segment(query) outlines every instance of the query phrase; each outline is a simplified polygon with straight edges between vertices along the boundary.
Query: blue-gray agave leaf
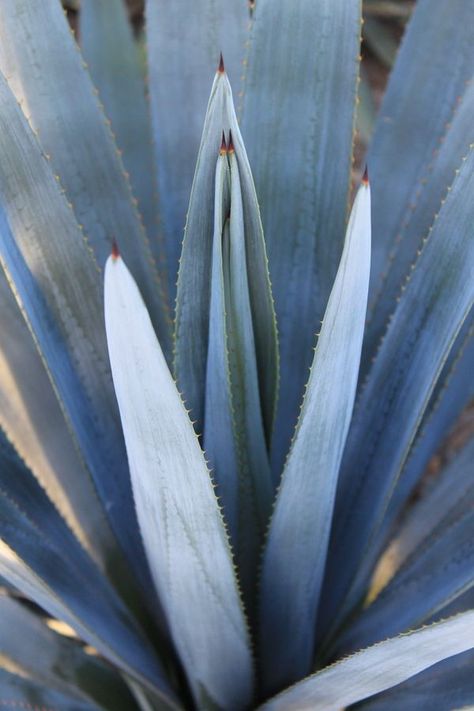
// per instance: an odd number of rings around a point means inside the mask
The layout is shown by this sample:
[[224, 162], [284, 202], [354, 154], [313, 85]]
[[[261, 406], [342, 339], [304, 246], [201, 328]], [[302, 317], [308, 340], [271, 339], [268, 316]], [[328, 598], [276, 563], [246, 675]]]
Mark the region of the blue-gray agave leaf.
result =
[[[224, 139], [216, 170], [215, 219], [213, 240], [209, 338], [206, 380], [204, 446], [212, 467], [224, 508], [224, 515], [229, 522], [245, 599], [250, 613], [254, 612], [257, 571], [261, 548], [273, 497], [273, 491], [260, 395], [253, 322], [249, 286], [247, 244], [249, 240], [249, 231], [243, 209], [244, 193], [231, 134], [228, 151]], [[273, 424], [269, 413], [269, 428]], [[274, 347], [274, 342], [270, 342], [269, 348]]]
[[347, 231], [346, 240], [341, 262], [329, 300], [314, 356], [310, 377], [295, 435], [283, 474], [265, 548], [261, 584], [260, 627], [260, 652], [265, 692], [271, 692], [300, 678], [310, 671], [314, 652], [314, 628], [327, 551], [338, 473], [352, 412], [356, 389], [367, 304], [370, 267], [371, 224], [369, 184], [364, 181], [355, 200]]
[[202, 130], [202, 117], [205, 112], [208, 93], [208, 80], [218, 63], [220, 50], [225, 52], [226, 67], [235, 86], [240, 81], [248, 21], [247, 0], [180, 0], [176, 2], [164, 2], [160, 0], [146, 0], [146, 24], [151, 113], [153, 124], [154, 145], [156, 150], [156, 168], [160, 205], [161, 225], [165, 236], [169, 277], [169, 290], [173, 299], [176, 291], [176, 279], [189, 198]]
[[471, 649], [474, 643], [474, 610], [465, 613], [417, 631], [386, 640], [342, 660], [299, 682], [261, 706], [262, 711], [336, 711], [397, 685], [438, 662]]
[[[446, 189], [451, 180], [432, 172], [433, 158], [447, 134], [459, 101], [472, 77], [474, 56], [474, 0], [457, 0], [447, 3], [443, 0], [418, 0], [401, 46], [393, 72], [381, 108], [368, 159], [370, 167], [374, 193], [374, 233], [377, 237], [374, 243], [371, 285], [371, 307], [376, 294], [383, 303], [385, 299], [384, 284], [381, 277], [389, 265], [389, 256], [420, 193], [434, 188], [433, 197]], [[401, 280], [405, 272], [406, 258], [402, 255], [406, 247], [409, 255], [413, 247], [409, 239], [404, 239], [397, 251], [396, 263], [393, 267]], [[470, 139], [464, 134], [462, 140]], [[427, 180], [426, 189], [422, 184]], [[399, 272], [398, 262], [402, 268]]]
[[22, 603], [6, 595], [0, 595], [0, 653], [4, 664], [10, 664], [21, 672], [40, 683], [54, 690], [65, 693], [78, 700], [88, 700], [95, 706], [95, 702], [102, 708], [112, 711], [128, 711], [133, 705], [133, 700], [123, 680], [96, 655], [88, 655], [76, 642], [48, 628], [45, 620]]
[[133, 278], [120, 257], [115, 254], [107, 262], [105, 276], [105, 313], [107, 337], [115, 389], [120, 409], [138, 518], [153, 579], [167, 617], [174, 643], [184, 666], [198, 707], [245, 708], [250, 704], [253, 693], [253, 666], [245, 617], [241, 604], [228, 540], [203, 453], [154, 333], [150, 319]]
[[124, 0], [83, 0], [80, 7], [79, 20], [79, 35], [82, 52], [94, 83], [111, 125], [118, 147], [122, 153], [123, 163], [130, 176], [130, 184], [146, 229], [150, 248], [162, 276], [162, 289], [167, 290], [167, 276], [164, 262], [165, 251], [161, 233], [158, 228], [157, 198], [154, 169], [151, 124], [142, 67], [138, 48], [133, 36]]
[[[100, 106], [95, 90], [75, 41], [71, 34], [60, 3], [56, 0], [7, 0], [0, 5], [0, 70], [7, 77], [14, 94], [21, 104], [33, 129], [37, 131], [42, 148], [50, 157], [52, 167], [73, 206], [77, 221], [82, 225], [100, 266], [104, 266], [113, 237], [118, 240], [146, 296], [155, 327], [166, 350], [170, 350], [171, 324], [162, 295], [157, 269], [153, 262], [139, 214], [133, 203], [131, 190], [107, 120]], [[63, 100], [66, 91], [68, 101]]]
[[108, 364], [106, 340], [103, 325], [100, 274], [72, 212], [29, 126], [5, 80], [0, 75], [0, 147], [2, 158], [0, 165], [0, 240], [2, 265], [14, 287], [15, 295], [35, 339], [83, 458], [92, 475], [104, 509], [115, 533], [140, 578], [147, 584], [147, 568], [137, 527], [126, 462], [126, 457]]
[[255, 9], [245, 72], [242, 117], [242, 131], [253, 169], [267, 244], [281, 343], [281, 388], [273, 452], [275, 473], [279, 478], [295, 425], [311, 361], [315, 334], [319, 328], [341, 256], [348, 211], [348, 199], [352, 154], [352, 141], [360, 46], [360, 0], [297, 0], [258, 0]]
[[211, 92], [190, 200], [179, 272], [176, 311], [176, 340], [175, 369], [178, 385], [197, 425], [197, 431], [202, 433], [209, 333], [210, 281], [214, 227], [214, 172], [224, 130], [226, 137], [232, 131], [235, 159], [234, 175], [240, 184], [242, 211], [240, 233], [245, 242], [246, 264], [251, 317], [255, 343], [255, 352], [259, 393], [266, 440], [268, 445], [271, 435], [277, 395], [278, 371], [278, 357], [276, 327], [263, 234], [252, 176], [235, 114], [229, 81], [222, 67], [216, 75]]
[[[340, 615], [359, 601], [364, 594], [362, 587], [368, 581], [357, 580], [348, 594], [352, 580], [379, 531], [393, 490], [407, 457], [445, 361], [474, 302], [474, 243], [472, 239], [473, 205], [469, 198], [474, 187], [474, 149], [471, 148], [454, 182], [413, 271], [402, 292], [400, 301], [391, 321], [368, 380], [361, 394], [354, 416], [345, 452], [337, 498], [332, 542], [326, 575], [326, 619], [333, 619], [336, 609]], [[344, 566], [339, 565], [342, 558], [346, 561]]]

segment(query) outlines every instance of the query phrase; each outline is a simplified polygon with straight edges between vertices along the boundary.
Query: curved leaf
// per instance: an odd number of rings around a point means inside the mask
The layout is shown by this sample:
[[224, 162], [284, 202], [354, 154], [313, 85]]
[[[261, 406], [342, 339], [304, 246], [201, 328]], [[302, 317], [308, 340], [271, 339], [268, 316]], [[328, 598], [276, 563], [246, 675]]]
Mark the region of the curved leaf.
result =
[[34, 342], [2, 271], [0, 277], [0, 320], [2, 336], [0, 347], [0, 426], [7, 433], [8, 437], [87, 550], [105, 568], [109, 557], [116, 546], [90, 477], [79, 457], [48, 377]]
[[198, 705], [217, 704], [224, 708], [246, 706], [252, 698], [252, 662], [247, 631], [226, 534], [202, 451], [165, 361], [137, 287], [120, 257], [112, 256], [107, 263], [105, 274], [105, 318], [112, 372], [123, 425], [138, 517], [153, 577], [168, 619], [173, 639], [189, 678]]
[[59, 691], [77, 698], [97, 703], [100, 707], [112, 711], [126, 711], [133, 707], [133, 700], [118, 672], [113, 672], [99, 657], [86, 654], [76, 641], [67, 638], [49, 629], [44, 620], [16, 600], [0, 594], [0, 666], [7, 667], [10, 663], [23, 674], [53, 690]]
[[366, 312], [370, 267], [370, 187], [364, 183], [359, 189], [348, 226], [345, 246], [320, 333], [305, 397], [295, 436], [285, 468], [269, 530], [264, 556], [261, 586], [261, 617], [260, 646], [265, 688], [271, 691], [303, 676], [312, 667], [315, 619], [323, 576], [339, 468], [349, 427], [355, 395]]
[[92, 645], [111, 662], [160, 694], [165, 705], [173, 709], [176, 705], [161, 667], [152, 648], [116, 593], [93, 562], [81, 547], [41, 488], [3, 437], [1, 442], [0, 521], [0, 574], [27, 596], [54, 616], [68, 623], [80, 637]]
[[[337, 656], [375, 643], [378, 639], [390, 636], [418, 627], [429, 620], [439, 610], [474, 586], [474, 547], [472, 539], [472, 533], [474, 529], [474, 510], [460, 516], [459, 520], [441, 527], [428, 538], [405, 562], [378, 596], [354, 621], [336, 641]], [[473, 501], [471, 496], [471, 509]]]
[[102, 111], [94, 88], [70, 31], [60, 3], [56, 0], [7, 0], [0, 5], [0, 70], [6, 76], [30, 123], [38, 133], [40, 142], [61, 182], [101, 267], [109, 254], [111, 239], [117, 239], [133, 270], [147, 300], [155, 327], [166, 349], [170, 349], [170, 321], [161, 296], [159, 279], [138, 213], [133, 204], [131, 190], [108, 124]]
[[[429, 156], [429, 163], [424, 168], [424, 174], [416, 190], [416, 195], [410, 195], [410, 205], [405, 207], [406, 213], [398, 229], [395, 242], [391, 247], [389, 263], [385, 265], [385, 272], [379, 283], [377, 296], [369, 320], [364, 346], [363, 357], [366, 366], [363, 373], [370, 368], [370, 362], [375, 353], [386, 328], [387, 321], [395, 309], [400, 290], [400, 285], [416, 259], [417, 253], [430, 229], [448, 192], [462, 161], [474, 139], [474, 128], [472, 124], [472, 117], [474, 110], [474, 81], [461, 89], [462, 95], [457, 97], [453, 114], [448, 125], [444, 129], [444, 134], [439, 146]], [[385, 175], [381, 178], [384, 195], [390, 189]], [[395, 199], [395, 204], [387, 208], [384, 202], [381, 208], [396, 212], [397, 206]], [[391, 220], [387, 215], [377, 215], [377, 220]], [[397, 144], [395, 149], [398, 155], [404, 152]], [[413, 153], [411, 144], [407, 144], [407, 152]], [[464, 18], [460, 23], [457, 19], [456, 25], [463, 25]], [[430, 81], [438, 82], [437, 75]], [[433, 109], [430, 105], [427, 109], [430, 113]], [[381, 224], [379, 229], [386, 228]], [[414, 60], [410, 59], [410, 67]], [[474, 60], [473, 51], [471, 64]]]
[[392, 711], [397, 708], [406, 711], [446, 711], [446, 709], [471, 709], [469, 705], [474, 698], [474, 676], [472, 672], [474, 661], [474, 652], [470, 651], [453, 657], [434, 666], [385, 692], [355, 706], [358, 711]]
[[244, 83], [242, 131], [253, 168], [266, 238], [281, 341], [282, 378], [275, 438], [273, 442], [275, 474], [279, 478], [295, 425], [311, 360], [315, 333], [319, 328], [341, 256], [346, 225], [351, 164], [353, 129], [360, 46], [360, 0], [300, 0], [294, 3], [283, 0], [257, 0], [252, 27]]
[[124, 446], [107, 359], [106, 341], [102, 315], [102, 300], [100, 276], [74, 217], [16, 101], [4, 79], [0, 76], [0, 231], [1, 262], [14, 291], [16, 299], [34, 337], [75, 438], [93, 478], [103, 505], [117, 538], [126, 552], [138, 576], [147, 583], [147, 569], [135, 515]]
[[[98, 711], [97, 705], [82, 701], [47, 688], [19, 675], [0, 669], [0, 704], [6, 708], [41, 709], [45, 711], [87, 711]], [[37, 703], [41, 704], [40, 708]]]
[[[240, 80], [248, 20], [247, 3], [243, 0], [180, 0], [165, 3], [158, 0], [146, 0], [146, 23], [150, 96], [156, 154], [156, 165], [161, 221], [166, 240], [170, 295], [175, 296], [176, 278], [189, 198], [202, 128], [202, 117], [205, 113], [209, 79], [218, 63], [220, 51], [224, 53], [226, 65], [235, 84]], [[226, 127], [220, 126], [217, 141], [220, 142], [220, 132]]]
[[471, 649], [474, 645], [474, 610], [414, 632], [390, 639], [368, 648], [327, 668], [289, 688], [260, 707], [264, 711], [335, 711], [397, 685], [442, 660]]
[[409, 510], [400, 529], [381, 559], [373, 579], [371, 595], [386, 585], [386, 580], [383, 571], [389, 569], [391, 578], [404, 562], [429, 535], [445, 520], [452, 517], [453, 511], [467, 508], [474, 503], [474, 483], [472, 475], [472, 463], [474, 459], [474, 439], [471, 439], [443, 471], [430, 490], [414, 505]]

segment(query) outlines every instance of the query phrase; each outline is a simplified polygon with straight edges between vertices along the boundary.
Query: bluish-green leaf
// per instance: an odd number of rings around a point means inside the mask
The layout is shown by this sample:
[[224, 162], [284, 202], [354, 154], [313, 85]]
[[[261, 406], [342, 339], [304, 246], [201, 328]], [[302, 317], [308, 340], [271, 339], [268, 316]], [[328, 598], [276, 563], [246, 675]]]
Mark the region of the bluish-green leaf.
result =
[[44, 619], [23, 604], [5, 595], [0, 595], [0, 666], [8, 668], [10, 663], [23, 674], [53, 690], [59, 691], [85, 701], [95, 702], [102, 708], [112, 711], [127, 711], [134, 707], [133, 699], [119, 674], [111, 669], [97, 656], [86, 654], [78, 643], [48, 628]]
[[270, 441], [276, 404], [278, 377], [278, 359], [276, 326], [262, 229], [252, 176], [234, 110], [231, 88], [225, 73], [218, 72], [214, 81], [207, 111], [188, 213], [179, 274], [176, 314], [176, 345], [175, 368], [178, 385], [197, 425], [197, 431], [202, 432], [203, 422], [204, 398], [209, 331], [210, 281], [214, 224], [214, 173], [223, 131], [227, 137], [231, 129], [240, 179], [249, 298], [255, 342], [258, 383], [266, 440]]
[[0, 272], [0, 318], [2, 337], [0, 345], [0, 425], [70, 526], [91, 555], [105, 568], [109, 557], [116, 545], [88, 471], [81, 462], [48, 377], [35, 344], [4, 275]]
[[327, 668], [289, 688], [260, 707], [264, 711], [340, 711], [340, 709], [395, 686], [444, 659], [471, 649], [474, 645], [474, 610], [465, 613], [409, 634], [392, 638], [366, 649]]
[[204, 709], [213, 704], [223, 708], [246, 707], [252, 699], [253, 667], [244, 613], [242, 609], [227, 536], [202, 451], [165, 361], [144, 304], [132, 277], [120, 257], [110, 257], [105, 272], [105, 313], [107, 336], [114, 383], [122, 420], [138, 517], [152, 574], [164, 608], [174, 642], [188, 676], [197, 704]]
[[111, 662], [159, 694], [168, 708], [177, 708], [176, 703], [154, 651], [114, 590], [82, 548], [32, 475], [26, 468], [2, 434], [0, 454], [1, 459], [0, 500], [0, 572], [11, 584], [54, 616], [70, 624], [80, 637], [93, 646]]
[[381, 559], [372, 586], [379, 591], [387, 581], [383, 571], [388, 570], [391, 578], [404, 562], [442, 522], [446, 525], [446, 521], [458, 516], [460, 511], [466, 511], [474, 502], [474, 483], [472, 467], [474, 460], [474, 437], [465, 445], [438, 477], [430, 490], [423, 495], [420, 501], [411, 506], [400, 527]]
[[164, 280], [163, 286], [167, 288], [164, 246], [158, 231], [157, 199], [154, 171], [151, 124], [139, 49], [133, 37], [124, 0], [82, 0], [79, 17], [79, 33], [81, 48], [91, 76], [107, 115], [111, 122], [118, 148], [122, 151], [123, 163], [130, 176], [132, 191], [137, 200], [150, 243], [150, 248]]
[[170, 349], [170, 323], [161, 294], [157, 268], [153, 263], [146, 236], [137, 211], [133, 204], [131, 191], [110, 129], [79, 51], [71, 34], [60, 4], [57, 0], [5, 0], [0, 7], [0, 67], [33, 127], [38, 133], [41, 146], [50, 157], [53, 170], [57, 173], [78, 220], [84, 227], [85, 233], [100, 265], [104, 264], [109, 253], [111, 240], [115, 237], [126, 256], [146, 298], [155, 327], [166, 349]]
[[[409, 201], [393, 242], [389, 262], [384, 265], [384, 275], [380, 279], [368, 323], [363, 355], [365, 362], [364, 375], [370, 367], [370, 362], [384, 333], [388, 319], [395, 308], [401, 285], [426, 237], [447, 194], [463, 159], [474, 140], [474, 129], [472, 121], [474, 110], [474, 83], [469, 83], [455, 102], [452, 116], [445, 127], [442, 139], [429, 156], [429, 161], [423, 168], [423, 174], [418, 183], [413, 183]], [[378, 235], [381, 239], [389, 227], [385, 223], [397, 209], [396, 198], [392, 202], [380, 204], [378, 208], [391, 214], [374, 212], [375, 225], [382, 219]], [[386, 177], [378, 168], [379, 191], [383, 193], [383, 201], [392, 188]], [[430, 69], [430, 80], [434, 85], [438, 82], [437, 73]], [[408, 142], [406, 150], [412, 156], [420, 145], [415, 143], [415, 151]], [[398, 156], [404, 153], [399, 144], [391, 148]], [[403, 184], [414, 177], [409, 174], [399, 176]], [[413, 88], [417, 98], [413, 106], [418, 107], [418, 90]], [[436, 109], [430, 105], [424, 109], [430, 113]], [[405, 116], [397, 116], [393, 121], [405, 120]], [[423, 125], [423, 132], [427, 134], [430, 129]], [[474, 22], [474, 3], [470, 3], [473, 9], [472, 18]], [[474, 64], [474, 50], [470, 64]], [[375, 138], [375, 146], [380, 138]], [[474, 31], [471, 31], [474, 44]], [[457, 26], [464, 23], [457, 21]], [[390, 181], [393, 177], [390, 171]], [[379, 166], [376, 158], [375, 165]], [[410, 64], [414, 61], [411, 57]]]
[[366, 312], [370, 269], [370, 189], [368, 184], [361, 184], [349, 222], [343, 255], [324, 318], [294, 439], [284, 470], [264, 554], [261, 588], [261, 607], [260, 652], [265, 689], [271, 692], [302, 677], [310, 670], [313, 657], [315, 620], [324, 570], [339, 468], [349, 427], [356, 389]]
[[474, 189], [474, 149], [467, 156], [428, 238], [414, 270], [404, 288], [400, 302], [391, 322], [367, 382], [356, 407], [344, 457], [337, 497], [332, 543], [326, 572], [325, 619], [334, 621], [360, 600], [364, 593], [363, 586], [367, 581], [358, 580], [348, 592], [352, 580], [379, 531], [393, 490], [407, 457], [443, 366], [474, 301], [474, 241], [472, 237], [474, 206], [469, 197]]
[[55, 691], [19, 675], [0, 669], [0, 704], [8, 709], [38, 709], [60, 711], [100, 711], [98, 706]]
[[248, 224], [246, 229], [243, 208], [243, 194], [237, 158], [232, 144], [228, 152], [225, 145], [218, 159], [216, 173], [215, 220], [213, 242], [208, 354], [206, 384], [204, 445], [215, 473], [224, 506], [224, 516], [229, 509], [231, 529], [244, 596], [249, 614], [254, 615], [257, 572], [263, 538], [271, 508], [273, 492], [259, 387], [254, 330], [252, 318], [247, 262]]
[[170, 293], [173, 297], [176, 287], [176, 278], [188, 204], [206, 107], [209, 82], [219, 62], [219, 53], [223, 52], [226, 66], [235, 87], [240, 84], [248, 18], [247, 3], [243, 0], [177, 0], [173, 2], [163, 2], [159, 0], [146, 0], [146, 22], [150, 92], [161, 222], [166, 240]]
[[146, 581], [146, 565], [134, 510], [125, 451], [107, 358], [107, 350], [103, 320], [100, 275], [82, 234], [38, 144], [4, 79], [0, 76], [0, 249], [2, 266], [14, 284], [15, 296], [32, 331], [82, 455], [92, 475], [104, 508], [116, 535], [138, 575]]
[[300, 0], [294, 3], [283, 0], [258, 0], [252, 27], [244, 85], [242, 131], [253, 170], [267, 244], [280, 335], [282, 374], [274, 449], [275, 471], [279, 477], [295, 425], [311, 360], [315, 334], [319, 327], [341, 256], [347, 215], [360, 38], [360, 0]]
[[394, 709], [403, 709], [403, 711], [445, 711], [449, 709], [472, 709], [471, 705], [474, 698], [474, 677], [473, 673], [474, 657], [474, 652], [470, 651], [441, 662], [421, 673], [416, 675], [406, 682], [355, 706], [353, 711], [394, 711]]
[[[382, 285], [381, 276], [388, 267], [389, 255], [418, 196], [437, 183], [437, 174], [433, 176], [424, 190], [423, 183], [429, 176], [434, 154], [445, 136], [460, 97], [464, 94], [466, 83], [471, 79], [474, 57], [474, 0], [418, 0], [399, 52], [379, 114], [377, 127], [368, 157], [372, 180], [374, 203], [374, 239], [371, 287], [372, 299], [381, 287], [380, 298], [385, 301], [385, 289]], [[403, 244], [411, 253], [412, 247], [409, 239], [403, 239]], [[449, 181], [442, 180], [438, 190], [446, 190]]]
[[[351, 652], [374, 643], [379, 640], [418, 627], [426, 622], [439, 610], [474, 586], [474, 546], [472, 538], [474, 527], [474, 511], [466, 512], [453, 523], [449, 520], [432, 533], [407, 559], [376, 598], [354, 621], [342, 634], [335, 644], [338, 656]], [[473, 500], [471, 491], [471, 509]]]

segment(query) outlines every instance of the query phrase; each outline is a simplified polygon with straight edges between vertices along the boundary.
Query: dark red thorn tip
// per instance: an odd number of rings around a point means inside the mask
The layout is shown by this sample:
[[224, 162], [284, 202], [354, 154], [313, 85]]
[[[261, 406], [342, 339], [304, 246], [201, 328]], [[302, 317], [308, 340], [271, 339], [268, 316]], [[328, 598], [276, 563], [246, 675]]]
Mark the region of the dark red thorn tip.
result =
[[365, 167], [364, 173], [362, 177], [362, 183], [367, 186], [368, 184], [369, 186], [369, 178], [367, 164]]
[[219, 74], [223, 74], [225, 73], [225, 69], [223, 57], [222, 52], [220, 54], [218, 69]]
[[231, 153], [235, 152], [234, 144], [233, 141], [232, 132], [233, 131], [229, 130], [228, 150], [229, 153]]
[[227, 153], [227, 145], [225, 137], [225, 133], [223, 129], [222, 133], [222, 137], [220, 149], [220, 154], [223, 155]]
[[115, 260], [119, 258], [120, 254], [118, 246], [116, 241], [115, 238], [112, 240], [111, 255], [114, 260]]

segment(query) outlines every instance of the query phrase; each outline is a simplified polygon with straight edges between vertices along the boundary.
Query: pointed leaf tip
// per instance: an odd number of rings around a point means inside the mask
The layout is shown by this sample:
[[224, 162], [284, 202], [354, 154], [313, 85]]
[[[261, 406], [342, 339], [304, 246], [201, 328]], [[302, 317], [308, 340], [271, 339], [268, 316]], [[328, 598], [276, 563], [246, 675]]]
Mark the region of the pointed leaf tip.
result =
[[120, 256], [120, 252], [116, 241], [115, 238], [112, 240], [111, 255], [114, 261], [118, 259]]
[[225, 133], [223, 129], [222, 133], [222, 137], [220, 149], [220, 154], [222, 155], [226, 154], [228, 149], [225, 137]]
[[225, 73], [225, 69], [223, 57], [222, 52], [220, 54], [218, 69], [218, 73], [223, 74]]
[[363, 176], [362, 177], [362, 184], [367, 186], [368, 184], [369, 186], [369, 180], [368, 169], [367, 164], [366, 164]]
[[231, 153], [235, 152], [234, 144], [233, 141], [232, 132], [233, 131], [229, 130], [228, 150], [229, 153]]

